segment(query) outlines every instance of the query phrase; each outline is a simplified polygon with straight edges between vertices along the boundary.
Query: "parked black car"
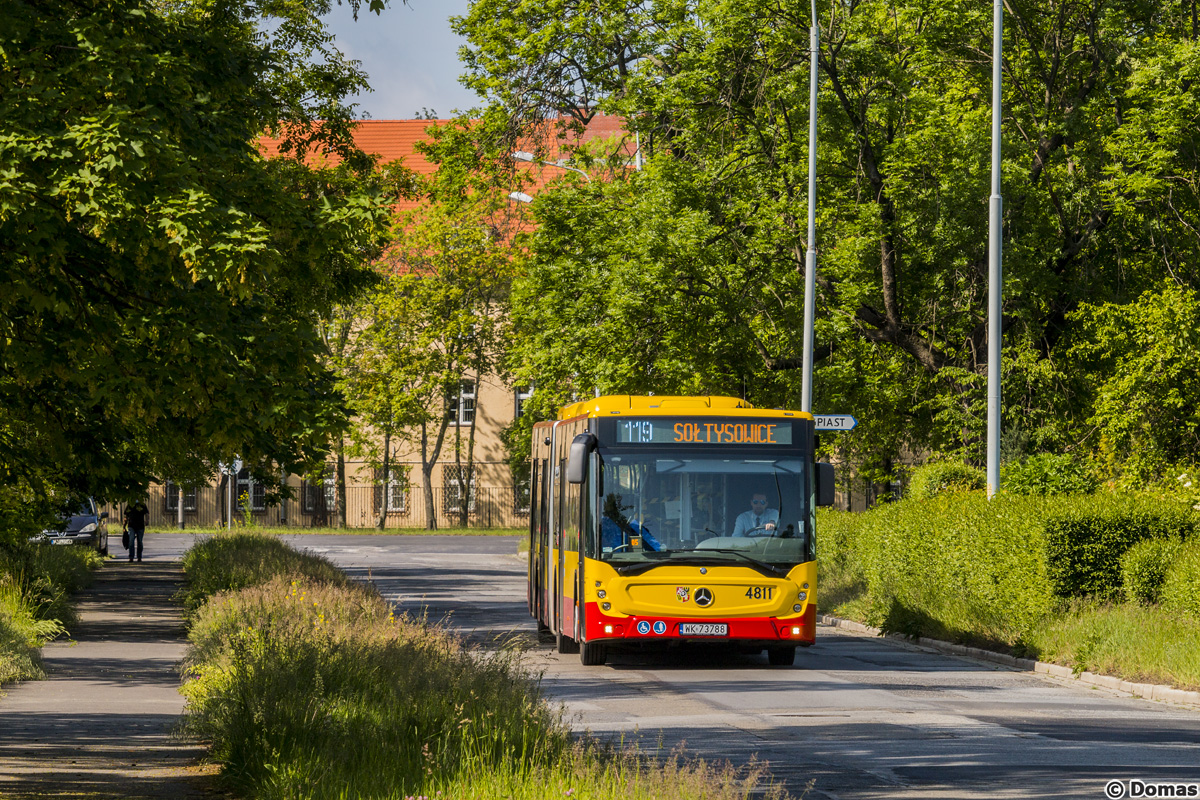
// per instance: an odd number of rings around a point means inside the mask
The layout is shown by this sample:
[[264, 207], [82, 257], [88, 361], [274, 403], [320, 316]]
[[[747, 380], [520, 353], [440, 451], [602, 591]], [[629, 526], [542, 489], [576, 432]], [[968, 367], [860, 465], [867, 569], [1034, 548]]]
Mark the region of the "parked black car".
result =
[[74, 513], [63, 518], [59, 526], [45, 529], [37, 540], [49, 542], [54, 545], [71, 545], [75, 544], [93, 546], [102, 555], [108, 555], [108, 512], [100, 512], [94, 499], [89, 498], [82, 502]]

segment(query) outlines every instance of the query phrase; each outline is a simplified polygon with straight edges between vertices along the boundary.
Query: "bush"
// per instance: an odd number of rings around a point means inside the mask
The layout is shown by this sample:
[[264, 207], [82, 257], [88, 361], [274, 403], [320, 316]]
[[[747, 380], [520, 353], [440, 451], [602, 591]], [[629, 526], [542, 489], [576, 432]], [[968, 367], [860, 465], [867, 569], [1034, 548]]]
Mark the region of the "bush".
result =
[[185, 609], [194, 612], [210, 597], [218, 593], [262, 584], [282, 575], [345, 586], [350, 580], [328, 560], [311, 553], [297, 551], [273, 536], [254, 532], [241, 532], [230, 534], [218, 534], [199, 543], [185, 553], [182, 565], [189, 581], [182, 594]]
[[1021, 495], [1043, 495], [1088, 494], [1096, 490], [1098, 482], [1088, 467], [1068, 454], [1041, 453], [1030, 457], [1021, 462], [1010, 462], [1001, 470], [1001, 485], [1005, 492]]
[[1147, 539], [1174, 538], [1187, 539], [1197, 525], [1197, 515], [1185, 506], [1132, 495], [1098, 495], [1071, 501], [1063, 501], [1046, 521], [1046, 557], [1049, 577], [1053, 593], [1061, 598], [1091, 596], [1109, 599], [1120, 599], [1122, 592], [1121, 558], [1134, 544]]
[[1194, 540], [1182, 547], [1167, 571], [1162, 588], [1161, 601], [1164, 608], [1185, 614], [1200, 621], [1200, 541]]
[[963, 463], [946, 461], [927, 463], [915, 469], [908, 484], [907, 497], [913, 500], [922, 500], [931, 498], [940, 494], [983, 490], [986, 485], [986, 476], [983, 471]]
[[843, 601], [857, 590], [863, 596], [856, 608], [866, 620], [890, 632], [1021, 647], [1061, 599], [1078, 595], [1119, 596], [1122, 588], [1121, 557], [1135, 542], [1150, 538], [1183, 537], [1190, 534], [1197, 518], [1190, 510], [1150, 499], [1127, 496], [1047, 497], [1000, 495], [989, 501], [979, 493], [942, 494], [926, 500], [908, 499], [860, 514], [824, 513], [818, 521], [818, 554], [822, 576], [819, 604], [826, 609], [827, 588], [836, 600]]
[[1158, 603], [1167, 570], [1182, 545], [1181, 539], [1173, 538], [1143, 540], [1130, 547], [1121, 558], [1122, 585], [1127, 600], [1144, 604]]
[[91, 548], [36, 546], [25, 544], [0, 549], [0, 683], [42, 677], [38, 650], [42, 645], [65, 632], [65, 625], [75, 620], [75, 613], [70, 603], [70, 594], [85, 586], [91, 580], [91, 570], [100, 564], [100, 557]]
[[[247, 796], [268, 798], [425, 797], [528, 798], [583, 796], [601, 798], [744, 798], [755, 787], [757, 775], [670, 762], [662, 766], [636, 754], [606, 757], [589, 742], [572, 744], [567, 725], [544, 703], [538, 685], [521, 666], [518, 651], [503, 647], [489, 654], [467, 648], [446, 631], [400, 615], [368, 587], [348, 581], [276, 576], [261, 584], [214, 595], [192, 615], [186, 668], [187, 730], [209, 741], [225, 776]], [[238, 550], [274, 554], [259, 565], [299, 563], [306, 556], [282, 557], [253, 537], [236, 543]], [[193, 563], [235, 565], [229, 543], [204, 544], [210, 552], [189, 560]]]
[[[1042, 557], [1044, 547], [1042, 522], [1046, 512], [1045, 501], [1028, 498], [999, 497], [989, 502], [982, 494], [942, 494], [923, 501], [909, 499], [838, 520], [833, 545], [849, 541], [855, 552], [838, 556], [843, 565], [857, 565], [866, 584], [865, 619], [889, 632], [975, 642], [1015, 645], [1048, 611], [1052, 602]], [[825, 559], [830, 525], [818, 530], [820, 558]]]

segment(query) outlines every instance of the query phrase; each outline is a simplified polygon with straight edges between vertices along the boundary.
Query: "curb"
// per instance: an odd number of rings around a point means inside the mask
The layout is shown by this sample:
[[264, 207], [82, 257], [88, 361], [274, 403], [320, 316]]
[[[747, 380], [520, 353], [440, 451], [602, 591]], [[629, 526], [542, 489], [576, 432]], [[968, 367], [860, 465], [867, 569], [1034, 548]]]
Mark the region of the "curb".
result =
[[1120, 693], [1152, 700], [1196, 707], [1200, 708], [1200, 692], [1180, 690], [1167, 686], [1144, 683], [1133, 683], [1116, 677], [1085, 672], [1076, 675], [1070, 667], [1027, 659], [944, 641], [922, 637], [910, 637], [897, 634], [883, 634], [879, 629], [860, 623], [828, 615], [817, 614], [817, 621], [823, 624], [856, 632], [870, 634], [915, 644], [948, 654], [990, 662], [1018, 670], [1045, 674], [1053, 677], [1072, 680]]

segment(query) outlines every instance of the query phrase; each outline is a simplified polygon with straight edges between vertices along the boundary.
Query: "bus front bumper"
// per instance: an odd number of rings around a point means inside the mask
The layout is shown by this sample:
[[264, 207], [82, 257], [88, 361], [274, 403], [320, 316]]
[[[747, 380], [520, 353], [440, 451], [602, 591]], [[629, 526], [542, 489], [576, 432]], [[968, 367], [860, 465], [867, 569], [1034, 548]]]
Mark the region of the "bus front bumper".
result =
[[[656, 641], [728, 643], [768, 646], [792, 644], [800, 646], [809, 646], [815, 642], [816, 618], [816, 606], [810, 602], [800, 615], [783, 618], [766, 617], [726, 618], [715, 615], [704, 618], [689, 617], [683, 618], [659, 616], [607, 616], [596, 603], [588, 603], [586, 610], [586, 641], [590, 642], [603, 640], [626, 643], [652, 643]], [[725, 632], [711, 635], [693, 635], [681, 630], [681, 625], [726, 625]]]

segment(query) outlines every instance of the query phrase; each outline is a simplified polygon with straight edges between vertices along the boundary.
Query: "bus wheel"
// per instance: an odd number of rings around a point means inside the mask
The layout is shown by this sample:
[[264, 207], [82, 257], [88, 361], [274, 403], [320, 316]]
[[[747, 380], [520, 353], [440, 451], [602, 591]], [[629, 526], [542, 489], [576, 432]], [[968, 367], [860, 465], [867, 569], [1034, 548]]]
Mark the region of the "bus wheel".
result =
[[575, 640], [561, 633], [556, 633], [557, 653], [564, 654], [574, 653], [579, 651], [579, 645]]
[[796, 649], [795, 646], [780, 646], [766, 648], [769, 664], [773, 666], [791, 666], [794, 662]]
[[606, 664], [607, 656], [607, 650], [604, 644], [595, 642], [585, 642], [580, 645], [580, 655], [581, 663], [585, 666], [594, 666]]

